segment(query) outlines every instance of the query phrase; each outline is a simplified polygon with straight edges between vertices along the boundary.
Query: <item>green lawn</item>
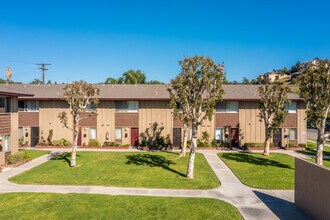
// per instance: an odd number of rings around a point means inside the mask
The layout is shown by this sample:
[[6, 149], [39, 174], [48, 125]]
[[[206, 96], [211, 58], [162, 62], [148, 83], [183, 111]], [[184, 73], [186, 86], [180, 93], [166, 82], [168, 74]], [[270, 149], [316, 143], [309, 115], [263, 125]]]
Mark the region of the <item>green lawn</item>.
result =
[[183, 158], [178, 156], [178, 154], [173, 152], [157, 152], [133, 153], [111, 152], [78, 152], [77, 159], [77, 167], [73, 168], [69, 167], [68, 163], [70, 158], [68, 154], [40, 165], [32, 169], [10, 179], [13, 182], [23, 184], [39, 184], [62, 185], [97, 185], [106, 186], [129, 187], [166, 188], [189, 189], [209, 189], [218, 187], [220, 185], [218, 180], [203, 155], [196, 153], [195, 166], [195, 179], [187, 179], [185, 176], [188, 157]]
[[[323, 160], [323, 166], [326, 167], [330, 168], [330, 161], [328, 158], [327, 160]], [[309, 158], [311, 159], [307, 159], [310, 161], [314, 163], [315, 163], [315, 158]]]
[[34, 150], [20, 150], [18, 151], [26, 153], [33, 159], [37, 158], [46, 154], [49, 154], [50, 152], [50, 151]]
[[39, 193], [11, 193], [7, 194], [0, 194], [0, 207], [1, 219], [243, 219], [237, 209], [228, 203], [216, 199], [194, 198], [155, 197], [133, 196], [116, 196], [104, 195], [82, 194], [61, 194]]
[[[310, 142], [308, 140], [307, 145], [307, 146], [305, 150], [299, 150], [295, 151], [297, 152], [310, 155], [316, 155], [316, 151], [317, 147], [316, 143]], [[324, 147], [323, 152], [323, 154], [327, 156], [330, 156], [330, 147], [324, 146], [323, 149]]]
[[269, 157], [263, 156], [259, 153], [218, 153], [219, 157], [223, 160], [242, 182], [247, 185], [255, 188], [268, 189], [294, 189], [294, 158], [290, 156], [284, 154], [276, 153], [271, 153]]

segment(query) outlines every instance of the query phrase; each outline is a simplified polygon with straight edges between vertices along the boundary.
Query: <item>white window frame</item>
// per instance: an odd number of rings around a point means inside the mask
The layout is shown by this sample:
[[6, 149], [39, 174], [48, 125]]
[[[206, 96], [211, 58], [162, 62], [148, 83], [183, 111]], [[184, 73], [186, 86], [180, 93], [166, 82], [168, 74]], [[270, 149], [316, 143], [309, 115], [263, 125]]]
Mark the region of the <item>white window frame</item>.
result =
[[122, 140], [122, 128], [115, 128], [115, 139], [118, 140]]
[[[215, 140], [219, 141], [223, 141], [223, 128], [216, 128], [215, 131]], [[217, 134], [217, 131], [220, 131], [220, 134]], [[218, 137], [219, 136], [221, 137]]]
[[289, 102], [291, 103], [286, 103], [285, 106], [286, 110], [288, 110], [288, 113], [297, 113], [297, 102]]
[[37, 100], [19, 100], [24, 102], [24, 107], [22, 108], [18, 108], [18, 111], [23, 112], [39, 112], [39, 101]]
[[91, 127], [90, 130], [90, 139], [95, 139], [96, 141], [97, 137], [97, 128], [95, 127]]
[[18, 129], [18, 133], [19, 139], [24, 138], [23, 129], [23, 127], [19, 127]]
[[4, 138], [4, 146], [5, 152], [9, 152], [10, 150], [10, 135], [4, 135], [3, 140]]
[[[138, 112], [139, 108], [139, 101], [117, 101], [116, 104], [116, 112], [126, 112], [133, 113]], [[123, 108], [117, 108], [117, 103], [120, 103], [124, 105]]]
[[[289, 133], [289, 140], [297, 140], [297, 128], [290, 128]], [[294, 131], [293, 138], [292, 135], [291, 130], [292, 131]]]
[[[237, 101], [230, 101], [226, 102], [226, 101], [224, 102], [220, 102], [221, 104], [226, 105], [225, 109], [221, 108], [216, 108], [216, 112], [225, 113], [238, 113], [239, 111], [239, 102]], [[233, 108], [234, 107], [236, 108]]]

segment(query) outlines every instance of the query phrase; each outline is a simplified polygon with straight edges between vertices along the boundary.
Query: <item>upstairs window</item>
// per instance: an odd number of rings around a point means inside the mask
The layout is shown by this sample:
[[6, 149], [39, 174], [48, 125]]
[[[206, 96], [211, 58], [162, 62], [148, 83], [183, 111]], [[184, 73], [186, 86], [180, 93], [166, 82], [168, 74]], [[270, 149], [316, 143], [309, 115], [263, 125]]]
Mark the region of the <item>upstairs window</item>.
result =
[[216, 108], [216, 112], [231, 113], [238, 113], [239, 105], [239, 103], [237, 102], [219, 102], [218, 104], [217, 102]]
[[137, 101], [116, 101], [116, 112], [138, 112], [138, 108], [139, 102]]
[[3, 113], [10, 112], [10, 97], [0, 97], [0, 113]]
[[286, 102], [285, 107], [288, 111], [288, 113], [297, 113], [297, 102], [290, 102], [292, 103], [287, 103]]
[[96, 112], [96, 105], [93, 103], [89, 103], [86, 107], [85, 112]]
[[18, 103], [18, 109], [19, 111], [32, 112], [38, 112], [39, 110], [39, 101], [25, 100], [19, 100]]

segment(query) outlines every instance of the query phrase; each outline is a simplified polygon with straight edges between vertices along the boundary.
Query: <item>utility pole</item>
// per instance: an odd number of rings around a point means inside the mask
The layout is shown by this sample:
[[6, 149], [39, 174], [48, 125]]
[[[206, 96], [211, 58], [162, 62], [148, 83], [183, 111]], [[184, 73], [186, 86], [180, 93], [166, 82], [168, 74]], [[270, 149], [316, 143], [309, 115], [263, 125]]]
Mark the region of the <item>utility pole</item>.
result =
[[42, 70], [42, 81], [44, 85], [45, 83], [45, 70], [49, 70], [46, 68], [45, 67], [45, 66], [50, 65], [52, 64], [41, 63], [39, 64], [35, 64], [41, 66], [38, 68]]

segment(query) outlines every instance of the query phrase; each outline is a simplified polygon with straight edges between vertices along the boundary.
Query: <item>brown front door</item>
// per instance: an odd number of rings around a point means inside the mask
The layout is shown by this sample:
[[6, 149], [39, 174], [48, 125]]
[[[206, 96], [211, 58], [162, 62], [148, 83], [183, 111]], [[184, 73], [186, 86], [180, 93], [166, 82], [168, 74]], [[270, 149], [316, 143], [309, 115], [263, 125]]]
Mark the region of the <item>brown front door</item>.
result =
[[281, 129], [277, 129], [274, 133], [274, 135], [273, 140], [275, 148], [276, 147], [280, 147], [278, 148], [282, 147], [282, 134]]
[[81, 127], [79, 127], [79, 131], [77, 143], [77, 146], [81, 146], [82, 145], [81, 141], [82, 143], [81, 132]]
[[138, 128], [131, 128], [131, 144], [132, 148], [134, 146], [138, 146], [139, 141]]
[[173, 146], [175, 147], [179, 147], [180, 149], [181, 145], [181, 139], [182, 141], [181, 132], [181, 128], [173, 128]]
[[239, 145], [239, 129], [237, 128], [231, 128], [230, 136], [231, 146], [232, 147], [238, 147]]

